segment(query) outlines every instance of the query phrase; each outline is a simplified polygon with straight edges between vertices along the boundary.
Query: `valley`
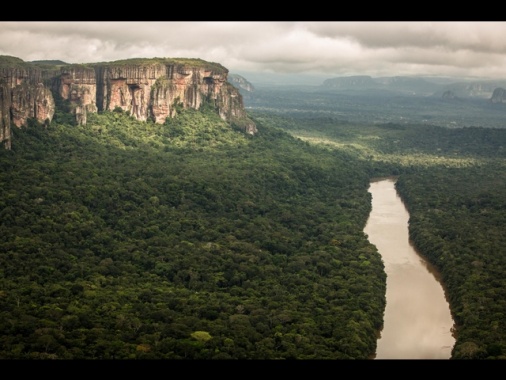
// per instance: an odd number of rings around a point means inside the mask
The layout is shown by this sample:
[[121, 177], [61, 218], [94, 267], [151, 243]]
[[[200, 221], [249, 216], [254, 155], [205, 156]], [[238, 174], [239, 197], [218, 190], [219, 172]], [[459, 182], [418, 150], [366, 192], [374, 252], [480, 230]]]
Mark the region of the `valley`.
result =
[[506, 351], [504, 328], [506, 252], [503, 232], [506, 225], [505, 162], [506, 128], [502, 128], [503, 104], [490, 104], [484, 99], [469, 99], [454, 103], [436, 99], [370, 93], [354, 95], [311, 86], [254, 86], [256, 91], [243, 95], [247, 119], [257, 126], [254, 134], [221, 118], [213, 99], [204, 99], [201, 107], [174, 107], [174, 116], [158, 122], [140, 120], [129, 112], [128, 105], [88, 113], [86, 123], [77, 123], [67, 99], [57, 99], [54, 119], [49, 124], [29, 117], [26, 125], [9, 129], [10, 149], [0, 149], [0, 232], [3, 238], [0, 244], [0, 358], [7, 359], [262, 359], [329, 360], [370, 359], [375, 352], [385, 309], [386, 272], [381, 257], [363, 231], [371, 210], [370, 178], [397, 175], [396, 187], [410, 213], [409, 234], [415, 246], [441, 273], [456, 326], [456, 340], [451, 359], [504, 359]]

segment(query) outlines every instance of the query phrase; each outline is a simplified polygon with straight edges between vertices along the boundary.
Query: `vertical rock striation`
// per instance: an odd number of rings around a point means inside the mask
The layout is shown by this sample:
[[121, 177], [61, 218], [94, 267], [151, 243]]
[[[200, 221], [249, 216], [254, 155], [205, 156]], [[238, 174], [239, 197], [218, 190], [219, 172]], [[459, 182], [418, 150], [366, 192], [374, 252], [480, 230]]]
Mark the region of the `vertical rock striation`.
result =
[[54, 99], [50, 90], [44, 83], [47, 73], [39, 67], [28, 64], [18, 58], [6, 56], [0, 58], [0, 140], [8, 150], [11, 148], [11, 125], [21, 127], [27, 124], [28, 119], [32, 118], [37, 120], [42, 123], [50, 123], [55, 111], [55, 104]]
[[41, 123], [50, 123], [55, 113], [55, 96], [70, 106], [77, 124], [86, 125], [88, 113], [110, 111], [119, 108], [141, 121], [151, 120], [157, 123], [163, 123], [167, 117], [175, 117], [178, 107], [199, 109], [204, 103], [212, 104], [222, 119], [241, 128], [248, 134], [255, 134], [257, 130], [255, 124], [246, 116], [242, 96], [236, 88], [227, 81], [228, 70], [218, 64], [195, 59], [169, 59], [163, 58], [122, 60], [113, 62], [78, 65], [61, 64], [57, 65], [27, 63], [15, 57], [0, 56], [0, 139], [8, 150], [11, 145], [11, 125], [22, 127], [27, 124], [28, 119], [33, 118]]

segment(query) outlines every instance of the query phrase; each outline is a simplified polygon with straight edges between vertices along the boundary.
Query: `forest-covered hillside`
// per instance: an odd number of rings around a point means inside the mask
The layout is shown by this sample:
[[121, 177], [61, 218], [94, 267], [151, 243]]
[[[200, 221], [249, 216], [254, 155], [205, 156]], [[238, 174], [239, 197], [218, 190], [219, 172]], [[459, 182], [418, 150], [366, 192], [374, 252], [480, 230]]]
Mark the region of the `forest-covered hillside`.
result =
[[371, 176], [398, 175], [396, 186], [410, 213], [410, 236], [418, 251], [439, 269], [456, 325], [456, 342], [452, 352], [452, 359], [506, 359], [506, 336], [504, 327], [506, 311], [506, 243], [504, 235], [506, 226], [506, 128], [467, 127], [449, 128], [432, 125], [402, 124], [357, 124], [336, 119], [313, 111], [305, 113], [250, 111], [258, 121], [287, 131], [292, 135], [316, 145], [355, 156], [360, 162], [368, 162]]
[[385, 275], [381, 258], [362, 232], [370, 210], [368, 166], [346, 152], [316, 147], [275, 128], [259, 125], [259, 134], [252, 137], [230, 127], [213, 111], [182, 110], [175, 118], [159, 124], [141, 122], [120, 111], [90, 115], [86, 126], [70, 126], [62, 116], [46, 127], [33, 122], [27, 128], [14, 129], [12, 150], [0, 150], [0, 358], [9, 359], [365, 359], [374, 354], [385, 303]]
[[14, 129], [12, 150], [0, 150], [0, 359], [367, 359], [373, 357], [385, 307], [385, 274], [380, 255], [362, 232], [370, 211], [369, 180], [376, 176], [398, 175], [397, 187], [410, 210], [410, 234], [418, 249], [440, 270], [457, 327], [453, 359], [505, 359], [506, 337], [504, 332], [506, 255], [503, 232], [506, 228], [505, 159], [506, 129], [476, 127], [448, 128], [433, 125], [352, 123], [313, 110], [306, 112], [248, 111], [258, 127], [258, 134], [250, 136], [224, 123], [214, 111], [204, 108], [200, 110], [183, 110], [163, 124], [138, 121], [120, 110], [90, 115], [86, 126], [74, 126], [60, 113], [49, 126], [32, 122], [26, 128]]

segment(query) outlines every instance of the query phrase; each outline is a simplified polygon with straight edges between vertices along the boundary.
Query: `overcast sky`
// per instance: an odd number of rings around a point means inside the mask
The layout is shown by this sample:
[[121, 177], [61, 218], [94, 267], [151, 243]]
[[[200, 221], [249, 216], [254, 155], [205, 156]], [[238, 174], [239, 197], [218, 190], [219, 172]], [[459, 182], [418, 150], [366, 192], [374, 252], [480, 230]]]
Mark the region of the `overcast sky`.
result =
[[338, 22], [231, 22], [184, 22], [180, 21], [160, 22], [95, 22], [20, 22], [0, 21], [0, 54], [18, 57], [25, 61], [58, 59], [70, 63], [102, 62], [131, 58], [165, 57], [170, 58], [197, 58], [220, 63], [233, 73], [252, 72], [317, 74], [329, 77], [355, 75], [386, 76], [409, 75], [450, 76], [506, 79], [506, 22], [385, 22], [381, 21], [365, 22], [342, 21]]

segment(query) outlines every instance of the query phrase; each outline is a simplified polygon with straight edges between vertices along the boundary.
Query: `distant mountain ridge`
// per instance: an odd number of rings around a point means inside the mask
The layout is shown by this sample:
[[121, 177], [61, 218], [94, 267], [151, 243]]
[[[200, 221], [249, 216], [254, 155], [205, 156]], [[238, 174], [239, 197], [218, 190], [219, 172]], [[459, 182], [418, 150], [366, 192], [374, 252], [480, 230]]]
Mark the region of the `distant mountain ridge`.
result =
[[491, 98], [495, 89], [499, 87], [506, 87], [506, 80], [484, 80], [468, 81], [449, 83], [438, 83], [434, 78], [401, 76], [387, 77], [375, 77], [360, 75], [355, 76], [350, 76], [325, 79], [321, 85], [324, 88], [340, 90], [377, 90], [396, 91], [407, 94], [425, 96], [435, 96], [440, 97], [447, 96], [450, 92], [453, 97], [466, 98], [470, 97], [481, 98]]

